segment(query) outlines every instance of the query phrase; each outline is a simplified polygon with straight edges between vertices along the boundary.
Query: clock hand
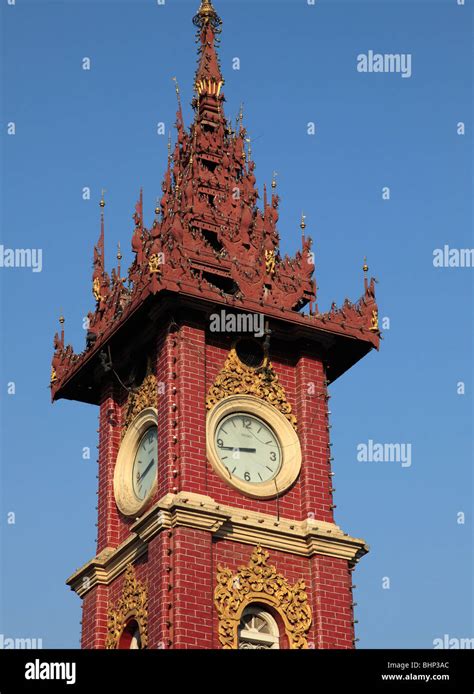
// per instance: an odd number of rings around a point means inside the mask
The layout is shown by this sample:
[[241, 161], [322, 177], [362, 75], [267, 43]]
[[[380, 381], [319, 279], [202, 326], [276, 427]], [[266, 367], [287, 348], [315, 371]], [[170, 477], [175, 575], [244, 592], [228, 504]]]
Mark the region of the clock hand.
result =
[[222, 446], [221, 445], [220, 450], [230, 450], [234, 451], [251, 452], [255, 454], [256, 450], [255, 448], [235, 447], [226, 446]]
[[[269, 442], [266, 442], [259, 438], [256, 434], [256, 433], [251, 430], [249, 430], [252, 435], [259, 443], [267, 445], [266, 444]], [[276, 444], [272, 444], [273, 447]]]
[[139, 478], [140, 482], [142, 481], [144, 477], [152, 466], [153, 466], [154, 462], [154, 459], [152, 459], [148, 466], [146, 468], [140, 476]]

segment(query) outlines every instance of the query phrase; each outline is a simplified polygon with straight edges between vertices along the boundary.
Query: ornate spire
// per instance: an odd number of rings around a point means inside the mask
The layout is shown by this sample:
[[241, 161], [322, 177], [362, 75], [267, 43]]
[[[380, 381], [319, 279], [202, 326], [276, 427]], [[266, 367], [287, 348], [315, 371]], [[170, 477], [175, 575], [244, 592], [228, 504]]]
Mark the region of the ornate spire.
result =
[[221, 72], [215, 46], [215, 41], [217, 36], [221, 30], [222, 21], [216, 12], [210, 0], [202, 0], [198, 13], [193, 17], [193, 23], [199, 28], [198, 37], [201, 45], [199, 51], [200, 56], [195, 81], [195, 87], [199, 97], [210, 96], [219, 99], [222, 86], [224, 82]]
[[100, 222], [100, 234], [98, 242], [94, 249], [92, 287], [92, 291], [95, 298], [100, 306], [108, 294], [109, 286], [109, 278], [105, 270], [105, 241], [104, 218], [104, 214], [103, 210], [105, 206], [104, 194], [105, 190], [103, 189], [99, 205], [101, 209]]
[[212, 4], [211, 0], [202, 0], [198, 12], [193, 18], [193, 24], [201, 29], [205, 26], [211, 26], [217, 33], [220, 29], [222, 22], [221, 18], [219, 17]]

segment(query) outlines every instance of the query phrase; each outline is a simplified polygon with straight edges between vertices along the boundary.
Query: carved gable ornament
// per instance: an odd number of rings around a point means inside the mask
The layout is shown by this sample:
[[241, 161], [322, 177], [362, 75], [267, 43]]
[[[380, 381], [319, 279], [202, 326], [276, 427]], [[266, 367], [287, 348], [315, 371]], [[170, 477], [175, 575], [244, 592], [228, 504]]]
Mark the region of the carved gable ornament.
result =
[[147, 587], [136, 578], [135, 570], [132, 564], [129, 564], [125, 573], [124, 583], [121, 596], [114, 606], [110, 606], [108, 611], [106, 649], [116, 649], [118, 645], [123, 632], [128, 623], [132, 619], [136, 621], [140, 631], [141, 647], [146, 649], [147, 645], [147, 606], [148, 600]]
[[158, 388], [157, 380], [155, 375], [149, 371], [136, 392], [129, 393], [126, 405], [123, 427], [122, 428], [122, 438], [123, 438], [130, 424], [141, 411], [148, 407], [156, 408], [157, 404]]
[[258, 545], [253, 551], [248, 566], [241, 566], [235, 575], [230, 569], [217, 565], [217, 584], [214, 594], [214, 600], [219, 619], [218, 636], [223, 649], [238, 649], [238, 628], [243, 611], [250, 603], [258, 603], [268, 605], [274, 608], [282, 618], [291, 649], [308, 649], [307, 634], [312, 622], [312, 616], [305, 589], [305, 581], [299, 580], [292, 587], [283, 575], [277, 572], [275, 566], [267, 564], [269, 553]]
[[264, 400], [275, 407], [286, 417], [293, 427], [297, 431], [297, 418], [292, 412], [292, 408], [271, 362], [266, 357], [262, 366], [258, 368], [254, 368], [245, 364], [238, 358], [236, 350], [232, 347], [223, 366], [210, 389], [206, 401], [206, 406], [209, 411], [218, 402], [224, 398], [234, 394], [251, 395]]

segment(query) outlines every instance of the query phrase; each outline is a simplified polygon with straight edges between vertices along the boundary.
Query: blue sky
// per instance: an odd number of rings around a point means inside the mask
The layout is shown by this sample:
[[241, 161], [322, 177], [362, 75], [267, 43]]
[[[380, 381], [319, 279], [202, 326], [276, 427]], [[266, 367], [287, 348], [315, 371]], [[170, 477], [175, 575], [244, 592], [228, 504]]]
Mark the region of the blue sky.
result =
[[[243, 100], [260, 192], [277, 170], [282, 251], [295, 252], [300, 242], [299, 218], [303, 209], [314, 244], [320, 310], [363, 293], [362, 266], [364, 254], [376, 278], [380, 315], [391, 320], [379, 353], [372, 353], [331, 387], [336, 520], [348, 533], [364, 538], [372, 548], [354, 573], [358, 647], [431, 647], [436, 637], [474, 637], [472, 604], [473, 322], [472, 268], [433, 268], [434, 248], [472, 248], [472, 9], [453, 0], [378, 2], [319, 0], [312, 7], [302, 0], [215, 0], [224, 22], [220, 55], [225, 80], [226, 114], [235, 117]], [[106, 188], [106, 253], [110, 263], [119, 239], [128, 262], [133, 210], [140, 186], [144, 188], [145, 218], [151, 222], [166, 163], [166, 138], [156, 135], [156, 123], [173, 124], [176, 110], [173, 75], [179, 82], [188, 125], [196, 54], [191, 20], [199, 1], [118, 1], [54, 2], [17, 0], [15, 7], [2, 2], [2, 122], [1, 245], [43, 249], [43, 271], [0, 268], [2, 298], [1, 441], [1, 631], [5, 636], [42, 638], [44, 647], [78, 647], [80, 635], [80, 602], [63, 581], [95, 553], [97, 409], [65, 400], [51, 406], [48, 387], [53, 336], [61, 309], [66, 317], [66, 338], [79, 352], [84, 346], [83, 316], [92, 308], [91, 279], [92, 248], [99, 234], [99, 189]], [[369, 52], [412, 54], [412, 76], [358, 73], [357, 55]], [[412, 444], [412, 466], [391, 462], [357, 462], [357, 445], [370, 441]], [[7, 122], [16, 123], [16, 135], [6, 135]], [[316, 135], [307, 135], [307, 122], [316, 123]], [[466, 135], [456, 134], [459, 121], [466, 122]], [[91, 460], [81, 459], [84, 446], [91, 447]], [[92, 190], [91, 201], [82, 200], [83, 187]], [[390, 186], [390, 200], [382, 200], [382, 187]], [[91, 58], [91, 70], [82, 70], [83, 57]], [[459, 381], [465, 382], [465, 395], [456, 394]], [[234, 57], [240, 57], [240, 70], [231, 69]], [[15, 383], [15, 395], [6, 394], [9, 382]], [[457, 523], [457, 513], [465, 512], [465, 524]], [[390, 578], [390, 589], [382, 589], [383, 577]]]

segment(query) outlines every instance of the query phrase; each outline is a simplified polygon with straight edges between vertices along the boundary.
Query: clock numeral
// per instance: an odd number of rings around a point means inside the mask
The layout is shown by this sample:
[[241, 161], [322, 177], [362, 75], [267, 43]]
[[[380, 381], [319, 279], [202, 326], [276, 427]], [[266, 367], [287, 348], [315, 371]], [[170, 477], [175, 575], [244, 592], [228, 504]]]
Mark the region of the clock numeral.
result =
[[223, 440], [219, 438], [218, 440], [217, 438], [217, 446], [218, 448], [222, 448], [224, 445], [224, 444]]
[[249, 472], [245, 472], [244, 475], [244, 479], [248, 482], [252, 481], [251, 480], [251, 477]]
[[248, 418], [242, 418], [243, 427], [247, 429], [249, 429], [251, 425], [251, 420]]
[[270, 460], [272, 461], [276, 461], [276, 454], [273, 450], [271, 453], [270, 451]]

